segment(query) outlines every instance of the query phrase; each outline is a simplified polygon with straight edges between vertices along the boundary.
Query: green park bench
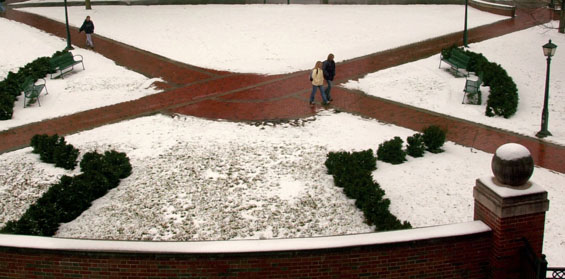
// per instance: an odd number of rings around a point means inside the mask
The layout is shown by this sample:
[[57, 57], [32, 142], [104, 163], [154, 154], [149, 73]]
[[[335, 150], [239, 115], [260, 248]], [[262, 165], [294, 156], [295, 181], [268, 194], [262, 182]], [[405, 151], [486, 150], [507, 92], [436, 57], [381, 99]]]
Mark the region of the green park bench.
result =
[[466, 81], [464, 89], [464, 94], [462, 103], [481, 105], [480, 91], [480, 87], [482, 82], [482, 73], [480, 73], [480, 74], [471, 78], [467, 78]]
[[64, 78], [64, 74], [74, 71], [74, 66], [81, 63], [84, 71], [83, 57], [80, 55], [74, 55], [68, 51], [64, 53], [56, 56], [50, 59], [49, 64], [50, 62], [50, 67], [52, 72], [50, 77], [53, 78], [53, 75], [59, 73], [60, 78]]
[[[31, 77], [27, 77], [22, 85], [22, 89], [24, 93], [24, 108], [30, 104], [34, 99], [38, 102], [39, 106], [41, 106], [39, 100], [39, 96], [41, 92], [42, 92], [44, 88], [47, 95], [49, 91], [47, 91], [45, 79], [42, 79], [44, 83], [40, 84], [36, 84], [36, 81]], [[26, 102], [27, 99], [27, 104]]]
[[[450, 65], [452, 70], [456, 73], [460, 73], [465, 76], [468, 76], [468, 72], [466, 70], [468, 65], [470, 60], [470, 57], [465, 54], [461, 49], [457, 48], [453, 48], [451, 52], [451, 54], [448, 59], [442, 55], [440, 55], [440, 63], [439, 67], [441, 67], [441, 63], [442, 61]], [[466, 71], [463, 74], [462, 70]]]

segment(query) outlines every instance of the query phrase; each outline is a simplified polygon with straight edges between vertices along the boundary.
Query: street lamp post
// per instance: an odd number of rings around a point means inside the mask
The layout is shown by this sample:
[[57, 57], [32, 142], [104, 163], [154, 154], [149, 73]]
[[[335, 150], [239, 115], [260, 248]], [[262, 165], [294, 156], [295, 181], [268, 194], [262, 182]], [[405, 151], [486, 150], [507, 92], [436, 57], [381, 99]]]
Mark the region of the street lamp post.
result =
[[545, 86], [544, 105], [542, 113], [541, 129], [536, 135], [537, 137], [542, 138], [553, 135], [548, 131], [548, 123], [549, 113], [548, 106], [549, 92], [549, 88], [550, 66], [551, 58], [555, 53], [557, 46], [550, 41], [547, 44], [543, 45], [543, 50], [544, 54], [547, 58], [546, 82]]
[[463, 45], [466, 47], [468, 47], [468, 32], [467, 28], [468, 14], [468, 0], [465, 0], [465, 16], [464, 20], [465, 20], [464, 24], [463, 41]]
[[74, 49], [71, 45], [71, 37], [69, 28], [68, 17], [67, 4], [67, 0], [64, 0], [65, 16], [66, 25], [67, 41], [67, 48], [66, 46], [65, 50], [70, 50]]

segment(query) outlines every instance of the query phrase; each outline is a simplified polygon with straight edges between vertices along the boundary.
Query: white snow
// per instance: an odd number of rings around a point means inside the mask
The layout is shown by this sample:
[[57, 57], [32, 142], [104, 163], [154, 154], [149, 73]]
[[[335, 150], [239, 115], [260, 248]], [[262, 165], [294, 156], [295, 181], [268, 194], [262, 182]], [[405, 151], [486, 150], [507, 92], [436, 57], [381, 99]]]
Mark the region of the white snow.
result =
[[531, 154], [527, 148], [522, 145], [514, 143], [509, 143], [499, 146], [495, 153], [497, 157], [498, 157], [503, 160], [508, 161], [509, 161], [522, 158], [529, 157], [531, 156]]
[[[69, 7], [69, 25], [80, 26], [86, 16], [90, 15], [95, 25], [95, 33], [126, 43], [175, 60], [206, 68], [242, 72], [269, 74], [288, 73], [312, 68], [317, 60], [324, 60], [328, 53], [334, 53], [337, 62], [420, 41], [439, 35], [460, 31], [463, 27], [464, 9], [457, 5], [414, 5], [406, 12], [405, 6], [391, 5], [185, 5], [156, 9], [152, 6], [99, 6], [87, 11], [82, 7]], [[469, 28], [508, 18], [502, 16], [485, 13], [475, 9], [469, 9]], [[64, 22], [64, 15], [58, 7], [22, 8], [28, 12], [36, 13]], [[407, 17], [398, 15], [410, 15], [410, 21]]]
[[320, 249], [336, 248], [393, 243], [431, 239], [453, 236], [468, 235], [490, 231], [491, 229], [482, 222], [478, 221], [471, 222], [391, 232], [385, 232], [377, 234], [362, 234], [326, 237], [308, 238], [296, 238], [280, 240], [276, 239], [262, 240], [232, 241], [169, 242], [149, 242], [85, 240], [66, 239], [45, 237], [34, 237], [19, 235], [0, 235], [0, 246], [6, 246], [37, 249], [61, 249], [79, 251], [90, 251], [148, 253], [165, 253], [169, 254], [182, 253], [231, 253], [254, 252], [285, 251]]
[[[71, 135], [65, 138], [82, 151], [114, 149], [128, 153], [134, 168], [134, 173], [75, 220], [60, 227], [57, 237], [147, 240], [206, 240], [310, 237], [370, 232], [372, 228], [363, 223], [363, 216], [333, 183], [323, 164], [328, 151], [376, 149], [379, 144], [396, 136], [404, 138], [417, 132], [332, 110], [319, 113], [316, 117], [286, 124], [261, 126], [199, 119], [191, 117], [158, 115], [130, 120]], [[459, 6], [360, 6], [282, 5], [200, 6], [97, 7], [87, 12], [79, 7], [70, 9], [71, 23], [80, 24], [88, 12], [92, 17], [98, 33], [183, 62], [204, 67], [272, 74], [309, 68], [332, 51], [339, 61], [460, 30], [463, 8]], [[539, 126], [545, 68], [541, 47], [550, 38], [558, 45], [565, 45], [565, 40], [553, 30], [533, 28], [470, 46], [473, 51], [485, 53], [488, 59], [502, 64], [518, 84], [521, 100], [517, 115], [509, 119], [484, 117], [484, 106], [461, 105], [464, 79], [456, 78], [437, 67], [439, 60], [437, 56], [374, 73], [359, 81], [350, 81], [347, 86], [412, 105], [532, 136]], [[490, 162], [493, 155], [447, 142], [442, 154], [429, 154], [397, 166], [379, 162], [373, 177], [386, 191], [394, 215], [418, 228], [473, 221], [473, 187], [477, 178], [491, 175]], [[127, 71], [110, 75], [120, 77], [111, 94], [105, 94], [107, 79], [100, 86], [93, 77], [118, 66], [89, 51], [76, 49], [85, 56], [87, 71], [78, 70], [57, 86], [55, 80], [48, 80], [49, 95], [41, 97], [42, 106], [15, 110], [15, 119], [0, 122], [3, 129], [67, 113], [64, 108], [88, 104], [92, 109], [107, 102], [121, 102], [121, 96], [131, 91], [150, 95], [154, 90], [131, 90], [152, 83], [148, 79]], [[28, 148], [0, 155], [0, 224], [16, 218], [66, 171], [39, 162], [38, 157]], [[565, 209], [565, 175], [537, 167], [531, 180], [547, 191], [551, 205], [546, 218], [544, 252], [552, 266], [565, 266], [565, 226], [560, 215]], [[13, 32], [4, 51], [11, 54], [0, 56], [0, 77], [38, 56], [44, 56], [65, 47], [64, 41], [0, 17], [0, 32]], [[563, 108], [562, 102], [550, 102], [550, 140], [563, 143], [565, 138]], [[552, 64], [551, 100], [561, 100], [564, 64], [558, 48]], [[471, 9], [471, 27], [503, 18]], [[60, 8], [26, 8], [41, 14], [62, 18]], [[67, 104], [71, 90], [75, 95], [88, 90], [91, 99], [79, 98]], [[328, 12], [335, 20], [320, 23], [323, 27], [310, 29]], [[49, 99], [65, 92], [70, 93], [56, 100]], [[44, 115], [34, 120], [17, 120], [34, 116]], [[31, 40], [39, 40], [39, 44], [27, 44]], [[264, 19], [269, 25], [257, 24]]]
[[[482, 87], [482, 105], [462, 105], [465, 78], [456, 78], [448, 71], [449, 66], [442, 64], [442, 70], [438, 70], [439, 54], [414, 62], [372, 73], [357, 81], [350, 81], [343, 86], [348, 88], [361, 90], [368, 94], [396, 101], [440, 113], [533, 137], [541, 128], [541, 115], [543, 106], [546, 75], [546, 60], [541, 47], [551, 39], [558, 47], [556, 53], [552, 60], [549, 92], [549, 131], [554, 135], [544, 139], [565, 146], [565, 108], [565, 103], [560, 101], [565, 97], [565, 55], [558, 46], [565, 46], [565, 37], [554, 29], [541, 26], [513, 33], [476, 44], [470, 44], [469, 50], [483, 54], [489, 61], [501, 64], [517, 85], [519, 97], [519, 104], [516, 114], [509, 119], [498, 117], [485, 117], [485, 109], [489, 91], [488, 87]], [[559, 22], [551, 22], [547, 27], [557, 27]]]
[[534, 182], [530, 182], [518, 187], [513, 187], [499, 183], [497, 179], [493, 177], [484, 177], [479, 180], [490, 189], [494, 191], [497, 195], [503, 198], [508, 198], [520, 196], [526, 196], [528, 195], [544, 193], [545, 189], [539, 185]]
[[[40, 106], [36, 103], [27, 108], [23, 108], [24, 98], [20, 97], [14, 106], [13, 118], [8, 121], [0, 121], [0, 131], [26, 124], [90, 109], [128, 101], [159, 92], [153, 88], [152, 83], [160, 79], [151, 79], [117, 65], [112, 61], [100, 55], [85, 49], [75, 48], [72, 53], [83, 57], [85, 71], [80, 64], [75, 66], [74, 74], [67, 74], [64, 79], [47, 79], [46, 85], [48, 94], [43, 93], [40, 97]], [[34, 28], [1, 18], [0, 33], [7, 38], [15, 38], [2, 41], [3, 48], [10, 51], [10, 55], [4, 54], [0, 59], [0, 79], [4, 79], [10, 71], [17, 72], [19, 68], [40, 57], [49, 56], [67, 46], [66, 42], [57, 37], [49, 35]]]

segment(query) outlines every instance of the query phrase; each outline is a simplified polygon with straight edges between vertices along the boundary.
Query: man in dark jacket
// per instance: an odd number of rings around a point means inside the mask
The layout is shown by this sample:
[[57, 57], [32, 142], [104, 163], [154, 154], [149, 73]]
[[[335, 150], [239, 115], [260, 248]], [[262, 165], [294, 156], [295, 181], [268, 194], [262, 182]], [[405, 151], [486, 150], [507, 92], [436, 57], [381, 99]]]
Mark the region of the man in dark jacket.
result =
[[90, 16], [87, 16], [85, 20], [79, 30], [79, 33], [83, 31], [85, 31], [86, 35], [86, 42], [87, 46], [93, 49], [94, 49], [94, 47], [92, 39], [92, 35], [94, 32], [94, 25], [90, 18]]
[[335, 76], [335, 68], [334, 55], [330, 53], [327, 58], [327, 60], [323, 62], [323, 68], [324, 78], [327, 82], [327, 87], [325, 91], [325, 94], [328, 101], [334, 101], [331, 97], [331, 91], [333, 80]]

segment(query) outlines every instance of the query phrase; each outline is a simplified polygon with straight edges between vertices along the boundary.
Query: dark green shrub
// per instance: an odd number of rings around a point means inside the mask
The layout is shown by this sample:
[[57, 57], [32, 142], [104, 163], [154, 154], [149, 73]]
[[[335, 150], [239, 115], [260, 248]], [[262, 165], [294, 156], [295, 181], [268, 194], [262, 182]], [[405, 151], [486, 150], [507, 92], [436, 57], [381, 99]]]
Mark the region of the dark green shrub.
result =
[[56, 167], [60, 167], [65, 169], [72, 170], [76, 167], [77, 163], [77, 159], [80, 151], [73, 146], [64, 142], [64, 138], [60, 138], [61, 142], [56, 146], [53, 152], [53, 155]]
[[[508, 118], [515, 114], [518, 106], [519, 98], [517, 87], [513, 80], [501, 65], [488, 61], [482, 54], [478, 54], [468, 50], [465, 51], [470, 58], [467, 71], [483, 74], [483, 84], [490, 87], [490, 93], [487, 101], [487, 105], [485, 111], [485, 115], [490, 117], [495, 116], [501, 116], [505, 118]], [[453, 49], [458, 46], [454, 46], [442, 50], [442, 55], [448, 57]], [[481, 98], [480, 94], [478, 97]]]
[[54, 163], [56, 167], [60, 167], [71, 170], [75, 168], [77, 164], [77, 160], [79, 153], [78, 149], [71, 145], [66, 143], [64, 137], [60, 137], [56, 134], [51, 136], [44, 134], [42, 135], [36, 135], [32, 137], [30, 145], [32, 146], [33, 150], [32, 152], [40, 155], [40, 160], [47, 163]]
[[0, 120], [8, 120], [12, 118], [14, 104], [18, 96], [20, 96], [24, 88], [22, 88], [25, 78], [30, 76], [35, 81], [46, 76], [47, 74], [52, 72], [49, 63], [50, 57], [40, 57], [20, 68], [17, 73], [9, 72], [6, 78], [0, 82]]
[[46, 163], [54, 163], [53, 152], [55, 150], [59, 137], [57, 134], [50, 136], [45, 134], [40, 135], [35, 135], [32, 137], [30, 145], [31, 145], [33, 149], [32, 152], [40, 155], [40, 160]]
[[377, 159], [386, 162], [393, 164], [400, 164], [406, 161], [406, 153], [403, 149], [403, 140], [399, 137], [394, 137], [393, 139], [380, 144], [377, 151]]
[[[127, 177], [131, 172], [131, 167], [129, 160], [125, 154], [113, 151], [108, 151], [103, 155], [93, 152], [85, 154], [86, 161], [81, 163], [82, 174], [74, 177], [63, 176], [57, 184], [51, 186], [49, 190], [30, 207], [18, 221], [9, 221], [0, 232], [5, 233], [51, 236], [55, 234], [58, 229], [60, 223], [70, 222], [91, 206], [91, 202], [105, 195], [109, 189], [116, 187], [119, 183], [119, 179]], [[33, 144], [40, 144], [45, 135], [34, 137]]]
[[343, 151], [339, 152], [332, 152], [328, 153], [327, 158], [325, 164], [329, 174], [338, 175], [349, 172], [358, 170], [361, 171], [372, 171], [376, 169], [376, 159], [373, 154], [372, 148], [367, 150], [353, 153]]
[[433, 153], [440, 153], [444, 151], [441, 148], [445, 142], [446, 136], [446, 132], [438, 126], [433, 125], [424, 129], [423, 134], [423, 140], [427, 150]]
[[498, 82], [496, 86], [491, 86], [490, 93], [487, 103], [486, 112], [488, 116], [493, 116], [495, 115], [502, 116], [507, 119], [516, 113], [519, 99], [517, 92], [516, 84], [511, 80], [505, 80], [501, 82]]
[[3, 89], [0, 89], [0, 120], [8, 120], [12, 118], [13, 114], [13, 109], [15, 101], [15, 97], [7, 93], [5, 93], [1, 91]]
[[389, 200], [383, 200], [385, 193], [379, 185], [373, 181], [371, 172], [376, 169], [376, 160], [371, 149], [365, 151], [349, 153], [350, 152], [330, 152], [327, 156], [325, 164], [328, 169], [328, 173], [333, 175], [335, 185], [343, 188], [346, 195], [350, 198], [355, 199], [356, 206], [365, 213], [366, 222], [375, 226], [377, 231], [411, 228], [410, 224], [406, 222], [402, 223], [388, 211]]
[[412, 136], [407, 137], [407, 146], [406, 153], [411, 156], [416, 158], [417, 157], [421, 157], [424, 155], [426, 147], [423, 139], [423, 135], [421, 133], [417, 133]]
[[122, 179], [127, 177], [131, 174], [132, 168], [130, 161], [126, 154], [122, 152], [118, 152], [113, 150], [104, 152], [105, 162], [112, 166], [113, 171], [118, 178]]

